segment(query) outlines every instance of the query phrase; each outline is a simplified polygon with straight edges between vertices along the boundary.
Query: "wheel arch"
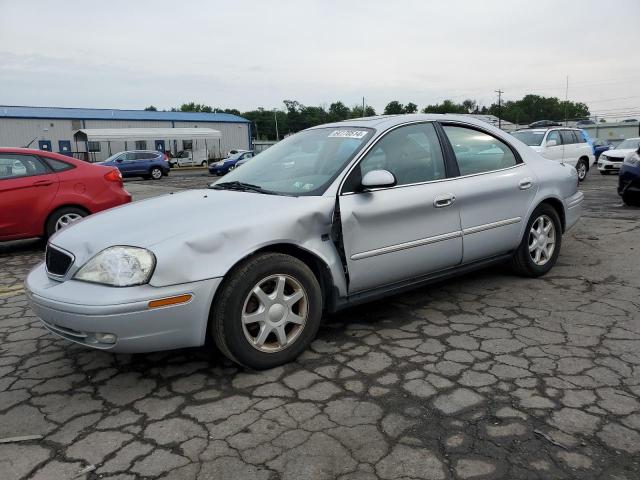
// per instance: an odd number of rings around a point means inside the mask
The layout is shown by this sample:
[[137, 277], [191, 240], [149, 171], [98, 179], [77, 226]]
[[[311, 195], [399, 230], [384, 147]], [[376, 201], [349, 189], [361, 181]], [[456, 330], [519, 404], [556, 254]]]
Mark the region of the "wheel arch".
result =
[[566, 218], [564, 206], [563, 202], [559, 199], [555, 197], [548, 197], [541, 200], [536, 207], [543, 204], [546, 204], [552, 207], [557, 213], [559, 217], [561, 222], [562, 231], [564, 234], [566, 227]]
[[[263, 246], [246, 255], [237, 261], [228, 269], [223, 278], [223, 282], [242, 264], [250, 258], [263, 253], [282, 253], [293, 257], [301, 261], [308, 266], [318, 281], [322, 292], [323, 304], [323, 309], [329, 306], [333, 299], [334, 285], [333, 279], [329, 265], [317, 254], [296, 244], [290, 243], [276, 243]], [[214, 304], [216, 299], [214, 295]], [[216, 296], [220, 289], [219, 287]]]
[[41, 226], [42, 230], [41, 230], [43, 234], [46, 234], [47, 229], [46, 228], [49, 221], [53, 214], [60, 210], [64, 208], [76, 208], [84, 211], [90, 216], [93, 212], [85, 206], [80, 204], [69, 202], [70, 203], [65, 203], [54, 206], [56, 207], [51, 208], [47, 215], [45, 216], [44, 221]]

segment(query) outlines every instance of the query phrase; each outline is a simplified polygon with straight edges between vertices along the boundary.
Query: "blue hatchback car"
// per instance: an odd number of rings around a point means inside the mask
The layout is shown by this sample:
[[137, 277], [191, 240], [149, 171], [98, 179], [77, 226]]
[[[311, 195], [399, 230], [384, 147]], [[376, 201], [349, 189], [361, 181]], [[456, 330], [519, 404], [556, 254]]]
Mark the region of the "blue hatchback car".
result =
[[166, 155], [162, 152], [150, 150], [136, 150], [120, 152], [99, 163], [102, 165], [117, 167], [121, 173], [123, 177], [141, 177], [156, 180], [169, 174], [170, 168]]
[[239, 152], [231, 155], [227, 158], [209, 165], [209, 173], [215, 175], [223, 175], [227, 173], [235, 168], [237, 163], [242, 160], [246, 160], [253, 157], [253, 151], [247, 151], [245, 152]]
[[622, 198], [625, 204], [632, 206], [640, 206], [640, 147], [638, 151], [633, 155], [625, 159], [620, 169], [618, 185], [618, 193]]

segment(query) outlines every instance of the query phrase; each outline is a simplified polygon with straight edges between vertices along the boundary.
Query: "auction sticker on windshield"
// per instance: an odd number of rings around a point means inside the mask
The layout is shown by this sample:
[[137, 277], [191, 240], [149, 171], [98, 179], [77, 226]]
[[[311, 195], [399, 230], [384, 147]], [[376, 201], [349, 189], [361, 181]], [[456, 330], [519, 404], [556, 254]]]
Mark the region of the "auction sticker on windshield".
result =
[[347, 130], [344, 129], [340, 130], [335, 130], [330, 133], [328, 137], [346, 138], [361, 139], [367, 135], [368, 131], [356, 130]]

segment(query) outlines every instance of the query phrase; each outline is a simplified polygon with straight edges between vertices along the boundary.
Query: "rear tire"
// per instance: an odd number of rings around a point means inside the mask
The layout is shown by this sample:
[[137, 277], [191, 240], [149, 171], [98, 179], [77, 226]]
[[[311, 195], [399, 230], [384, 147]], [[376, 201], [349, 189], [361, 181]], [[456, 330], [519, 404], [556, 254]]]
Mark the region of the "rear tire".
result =
[[45, 225], [45, 238], [47, 239], [59, 230], [80, 219], [88, 216], [88, 212], [86, 210], [76, 207], [62, 207], [50, 214]]
[[578, 175], [578, 179], [581, 183], [586, 177], [589, 169], [587, 161], [583, 159], [579, 159], [577, 163], [575, 168], [576, 168]]
[[322, 298], [320, 286], [315, 276], [306, 264], [291, 256], [278, 253], [266, 253], [253, 256], [235, 268], [221, 286], [216, 296], [210, 313], [209, 330], [219, 350], [230, 360], [256, 370], [272, 368], [292, 361], [302, 353], [316, 336], [322, 316]]
[[207, 167], [207, 163], [208, 162], [204, 161], [201, 163], [201, 167]]
[[562, 227], [558, 214], [554, 208], [547, 204], [543, 203], [536, 208], [529, 219], [522, 240], [511, 261], [512, 268], [519, 275], [530, 277], [538, 277], [548, 273], [555, 264], [560, 252], [562, 236]]

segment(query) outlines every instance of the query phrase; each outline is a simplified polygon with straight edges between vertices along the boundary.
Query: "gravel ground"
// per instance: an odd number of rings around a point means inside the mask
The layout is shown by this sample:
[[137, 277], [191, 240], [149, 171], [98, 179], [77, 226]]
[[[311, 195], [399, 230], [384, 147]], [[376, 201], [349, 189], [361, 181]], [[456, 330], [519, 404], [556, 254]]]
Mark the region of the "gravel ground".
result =
[[[143, 355], [118, 355], [86, 350], [46, 333], [26, 304], [22, 283], [29, 269], [42, 259], [42, 242], [12, 242], [0, 246], [0, 438], [42, 434], [42, 439], [0, 444], [0, 479], [132, 478], [215, 479], [417, 479], [480, 478], [531, 479], [594, 478], [639, 479], [640, 472], [640, 210], [622, 206], [615, 192], [616, 177], [602, 177], [592, 171], [583, 186], [588, 210], [580, 224], [565, 236], [558, 265], [544, 279], [519, 279], [503, 268], [489, 269], [350, 310], [327, 319], [315, 343], [294, 363], [259, 374], [240, 370], [204, 348]], [[211, 178], [199, 173], [174, 173], [161, 181], [129, 181], [126, 185], [136, 199], [206, 184]]]

